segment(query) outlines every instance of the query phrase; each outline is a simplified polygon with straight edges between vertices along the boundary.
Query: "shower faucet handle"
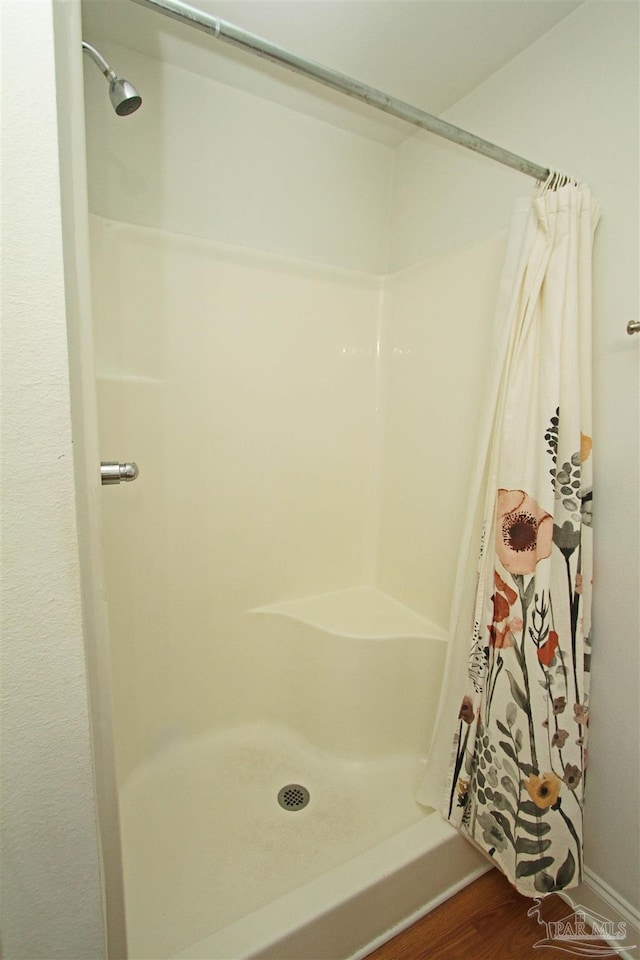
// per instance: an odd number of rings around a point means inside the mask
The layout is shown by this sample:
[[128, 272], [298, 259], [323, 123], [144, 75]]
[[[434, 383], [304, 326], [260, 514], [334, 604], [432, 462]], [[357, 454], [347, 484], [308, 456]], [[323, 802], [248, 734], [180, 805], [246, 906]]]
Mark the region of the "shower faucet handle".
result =
[[139, 474], [138, 465], [134, 462], [128, 462], [124, 463], [108, 461], [103, 461], [100, 465], [100, 473], [102, 485], [118, 484], [121, 482], [130, 482], [136, 479]]

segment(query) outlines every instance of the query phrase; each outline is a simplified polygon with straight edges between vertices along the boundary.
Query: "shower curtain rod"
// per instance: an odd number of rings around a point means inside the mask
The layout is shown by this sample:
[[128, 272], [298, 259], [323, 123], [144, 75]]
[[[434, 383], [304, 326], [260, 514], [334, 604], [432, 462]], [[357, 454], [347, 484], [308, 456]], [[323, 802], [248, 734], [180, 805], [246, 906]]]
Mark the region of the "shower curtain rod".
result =
[[306, 60], [289, 51], [223, 20], [205, 13], [178, 0], [132, 0], [140, 5], [196, 28], [232, 45], [245, 50], [257, 56], [277, 63], [441, 137], [467, 148], [542, 182], [547, 181], [551, 171], [405, 102], [338, 72], [311, 61]]

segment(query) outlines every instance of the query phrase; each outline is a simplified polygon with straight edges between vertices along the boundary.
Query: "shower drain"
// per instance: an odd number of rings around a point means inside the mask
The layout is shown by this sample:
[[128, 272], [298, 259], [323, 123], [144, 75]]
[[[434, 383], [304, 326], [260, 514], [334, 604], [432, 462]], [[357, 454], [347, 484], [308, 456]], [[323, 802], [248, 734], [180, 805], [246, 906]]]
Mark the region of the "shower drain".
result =
[[303, 809], [309, 803], [310, 797], [309, 791], [303, 785], [293, 783], [288, 784], [281, 788], [277, 796], [278, 802], [283, 809], [290, 811]]

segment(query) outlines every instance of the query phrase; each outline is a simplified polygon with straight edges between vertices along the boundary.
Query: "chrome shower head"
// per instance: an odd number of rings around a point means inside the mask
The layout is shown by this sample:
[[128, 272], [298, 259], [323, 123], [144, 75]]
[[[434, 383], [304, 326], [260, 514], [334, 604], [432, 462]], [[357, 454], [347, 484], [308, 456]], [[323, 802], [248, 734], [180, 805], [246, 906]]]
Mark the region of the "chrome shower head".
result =
[[126, 116], [136, 111], [142, 103], [142, 99], [135, 88], [129, 81], [118, 77], [95, 48], [86, 42], [82, 41], [83, 51], [88, 54], [97, 65], [109, 82], [109, 91], [110, 99], [116, 113], [120, 116]]
[[111, 101], [116, 113], [120, 116], [125, 116], [136, 111], [140, 107], [142, 100], [136, 89], [130, 82], [125, 79], [116, 78], [111, 80], [109, 93]]

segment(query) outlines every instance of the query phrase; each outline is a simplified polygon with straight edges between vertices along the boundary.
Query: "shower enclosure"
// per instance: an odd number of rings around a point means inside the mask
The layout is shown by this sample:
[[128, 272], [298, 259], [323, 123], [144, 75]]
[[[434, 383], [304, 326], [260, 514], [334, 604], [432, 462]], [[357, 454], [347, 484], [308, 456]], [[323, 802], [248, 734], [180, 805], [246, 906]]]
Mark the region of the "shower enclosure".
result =
[[[489, 344], [490, 326], [504, 247], [503, 234], [420, 260], [411, 246], [402, 143], [412, 131], [353, 106], [327, 106], [320, 94], [280, 79], [277, 71], [177, 33], [167, 41], [154, 14], [127, 4], [85, 6], [83, 33], [139, 89], [144, 105], [131, 117], [116, 117], [104, 96], [103, 81], [90, 63], [85, 70], [95, 360], [102, 459], [138, 463], [136, 483], [104, 488], [102, 502], [128, 937], [130, 957], [360, 957], [394, 925], [434, 904], [486, 865], [441, 819], [414, 800], [432, 730], [444, 665], [448, 616]], [[118, 16], [146, 26], [147, 49], [114, 43]], [[188, 42], [193, 66], [172, 62], [171, 52]]]

